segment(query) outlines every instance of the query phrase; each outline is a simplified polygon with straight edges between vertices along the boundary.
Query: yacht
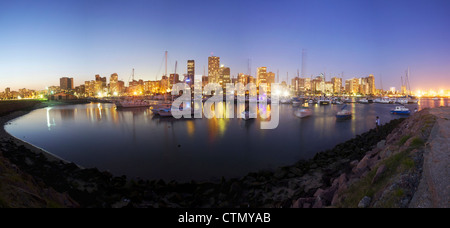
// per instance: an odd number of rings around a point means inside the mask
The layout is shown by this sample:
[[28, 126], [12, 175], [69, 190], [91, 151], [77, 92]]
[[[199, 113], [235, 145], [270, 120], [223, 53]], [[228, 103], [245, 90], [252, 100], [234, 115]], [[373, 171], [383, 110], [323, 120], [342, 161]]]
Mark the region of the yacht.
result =
[[304, 118], [312, 115], [312, 110], [310, 109], [306, 109], [300, 108], [294, 111], [294, 115], [298, 117], [299, 118]]
[[398, 115], [410, 115], [411, 111], [407, 108], [404, 106], [396, 106], [395, 109], [391, 110], [391, 114]]
[[330, 100], [322, 99], [321, 100], [320, 99], [318, 103], [321, 105], [330, 105], [331, 104]]
[[171, 109], [172, 104], [159, 104], [157, 105], [153, 105], [151, 108], [152, 113], [156, 115], [159, 115], [159, 112], [162, 110], [167, 109]]
[[136, 108], [149, 107], [151, 106], [149, 102], [145, 100], [139, 99], [124, 99], [126, 100], [121, 100], [115, 101], [115, 104], [117, 109], [132, 108]]
[[363, 99], [358, 100], [358, 103], [365, 104], [369, 104], [369, 100], [365, 98]]

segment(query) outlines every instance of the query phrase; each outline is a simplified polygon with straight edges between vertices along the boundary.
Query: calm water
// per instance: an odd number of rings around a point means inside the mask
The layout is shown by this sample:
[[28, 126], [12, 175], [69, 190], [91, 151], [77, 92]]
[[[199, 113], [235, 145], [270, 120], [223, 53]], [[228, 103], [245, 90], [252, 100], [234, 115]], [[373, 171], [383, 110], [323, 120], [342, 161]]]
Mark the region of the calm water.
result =
[[[240, 119], [201, 119], [177, 120], [154, 117], [149, 109], [140, 109], [117, 111], [112, 104], [98, 104], [94, 103], [85, 105], [61, 106], [36, 110], [11, 122], [5, 129], [14, 136], [46, 150], [66, 160], [74, 162], [84, 167], [96, 167], [102, 170], [107, 170], [116, 175], [124, 175], [151, 179], [208, 180], [220, 177], [238, 177], [250, 172], [265, 169], [273, 169], [280, 166], [292, 164], [300, 159], [312, 158], [316, 153], [330, 148], [370, 129], [375, 127], [375, 117], [379, 115], [383, 124], [397, 117], [388, 112], [396, 105], [370, 104], [351, 104], [347, 107], [355, 113], [351, 121], [336, 122], [335, 114], [342, 106], [333, 105], [327, 106], [311, 106], [314, 112], [313, 116], [300, 120], [292, 114], [294, 109], [291, 105], [280, 105], [280, 124], [276, 130], [260, 130], [260, 120], [245, 121]], [[449, 106], [448, 100], [435, 100], [420, 100], [419, 105], [407, 105], [411, 109], [428, 107]]]

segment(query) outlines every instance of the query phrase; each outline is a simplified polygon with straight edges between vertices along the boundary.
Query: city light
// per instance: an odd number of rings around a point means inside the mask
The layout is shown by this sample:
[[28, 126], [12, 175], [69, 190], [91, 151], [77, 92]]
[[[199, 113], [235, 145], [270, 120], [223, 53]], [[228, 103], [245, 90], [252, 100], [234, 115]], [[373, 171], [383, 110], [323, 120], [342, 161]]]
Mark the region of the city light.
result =
[[118, 96], [118, 93], [116, 92], [113, 93], [114, 96]]

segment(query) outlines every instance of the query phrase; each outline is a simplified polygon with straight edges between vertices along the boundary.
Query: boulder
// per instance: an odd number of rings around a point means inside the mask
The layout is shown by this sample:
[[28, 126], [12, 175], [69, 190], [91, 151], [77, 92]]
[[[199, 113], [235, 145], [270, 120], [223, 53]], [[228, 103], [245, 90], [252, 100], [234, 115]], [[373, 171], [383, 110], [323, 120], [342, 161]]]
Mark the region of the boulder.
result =
[[315, 202], [315, 198], [311, 198], [311, 197], [309, 198], [300, 198], [294, 202], [293, 206], [291, 207], [296, 208], [305, 208], [305, 205], [308, 205], [308, 209], [309, 208], [311, 204]]
[[339, 186], [340, 186], [344, 185], [347, 181], [347, 177], [345, 173], [343, 173], [343, 175], [342, 173], [338, 179], [338, 182]]
[[319, 196], [314, 203], [313, 207], [311, 208], [322, 208], [323, 207], [323, 203], [321, 198]]
[[382, 140], [378, 143], [377, 144], [377, 148], [381, 150], [383, 150], [384, 149], [386, 144], [386, 140]]
[[365, 155], [358, 164], [357, 166], [352, 169], [353, 173], [354, 173], [359, 176], [366, 171], [369, 167], [369, 163], [370, 155]]
[[367, 155], [363, 157], [356, 167], [356, 169], [361, 170], [367, 168], [369, 159], [370, 159], [370, 155]]
[[382, 166], [379, 166], [375, 175], [373, 179], [372, 180], [372, 184], [376, 183], [384, 173], [386, 169], [386, 166], [384, 165], [380, 165]]
[[289, 170], [290, 172], [298, 176], [302, 176], [303, 174], [303, 173], [300, 169], [295, 167], [291, 167]]
[[281, 179], [286, 176], [288, 172], [284, 169], [280, 168], [274, 173], [274, 177], [278, 179]]
[[355, 161], [350, 162], [350, 164], [349, 164], [352, 168], [357, 166], [359, 162], [358, 160], [353, 160]]
[[368, 208], [370, 206], [371, 198], [367, 196], [365, 196], [358, 204], [358, 208]]
[[337, 191], [338, 187], [339, 186], [333, 186], [325, 190], [320, 194], [320, 198], [327, 203], [331, 203], [334, 196]]

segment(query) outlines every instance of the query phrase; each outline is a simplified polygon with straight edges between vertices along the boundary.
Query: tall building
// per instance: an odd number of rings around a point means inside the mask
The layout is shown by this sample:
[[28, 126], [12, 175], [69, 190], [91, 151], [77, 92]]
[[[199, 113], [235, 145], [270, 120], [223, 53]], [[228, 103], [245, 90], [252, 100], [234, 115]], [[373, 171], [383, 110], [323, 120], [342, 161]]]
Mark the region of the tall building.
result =
[[337, 94], [340, 94], [341, 93], [342, 83], [342, 78], [333, 77], [331, 80], [331, 82], [333, 85], [333, 92]]
[[272, 72], [268, 72], [267, 75], [267, 82], [269, 85], [273, 83], [275, 83], [275, 73]]
[[106, 77], [100, 77], [102, 76], [98, 75], [99, 74], [95, 75], [94, 90], [94, 95], [103, 94], [105, 91], [107, 87], [106, 84]]
[[111, 95], [117, 95], [119, 94], [118, 83], [118, 75], [117, 73], [113, 73], [112, 75], [111, 73], [110, 80], [109, 90]]
[[260, 87], [258, 86], [262, 83], [267, 83], [267, 67], [258, 67], [257, 70], [257, 76], [256, 74], [257, 80], [257, 86]]
[[334, 85], [330, 80], [329, 82], [325, 82], [325, 92], [327, 93], [331, 93], [331, 94], [335, 93], [334, 89]]
[[63, 77], [61, 78], [60, 79], [60, 89], [63, 90], [67, 91], [72, 90], [73, 90], [74, 87], [73, 82], [73, 78]]
[[291, 86], [293, 87], [291, 87], [294, 92], [298, 92], [300, 91], [300, 87], [301, 81], [299, 77], [296, 77], [292, 79]]
[[345, 87], [346, 92], [349, 94], [355, 94], [359, 92], [359, 87], [360, 89], [359, 83], [359, 79], [357, 78], [354, 78], [346, 80]]
[[227, 83], [231, 83], [230, 74], [230, 69], [231, 68], [222, 66], [219, 70], [219, 78], [217, 82], [218, 83], [223, 87], [221, 88], [225, 88]]
[[195, 61], [193, 60], [188, 60], [187, 63], [187, 76], [186, 81], [191, 87], [194, 83], [195, 78]]
[[305, 91], [311, 91], [311, 79], [309, 78], [305, 78], [304, 81], [305, 81], [304, 85], [305, 89]]
[[375, 79], [373, 74], [370, 74], [368, 78], [367, 77], [369, 89], [369, 94], [375, 95], [376, 94], [376, 90]]
[[220, 63], [220, 57], [213, 56], [209, 56], [211, 57], [208, 57], [208, 79], [209, 83], [214, 83], [218, 82], [219, 77]]
[[[180, 82], [179, 78], [179, 74], [170, 74], [169, 79], [169, 88], [172, 89], [174, 84], [178, 83]], [[188, 75], [186, 79], [190, 77]]]
[[245, 73], [239, 73], [238, 76], [237, 81], [238, 83], [242, 83], [243, 85], [247, 85], [249, 82], [249, 76], [244, 74]]

